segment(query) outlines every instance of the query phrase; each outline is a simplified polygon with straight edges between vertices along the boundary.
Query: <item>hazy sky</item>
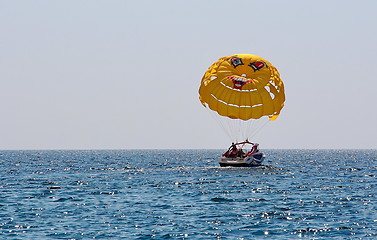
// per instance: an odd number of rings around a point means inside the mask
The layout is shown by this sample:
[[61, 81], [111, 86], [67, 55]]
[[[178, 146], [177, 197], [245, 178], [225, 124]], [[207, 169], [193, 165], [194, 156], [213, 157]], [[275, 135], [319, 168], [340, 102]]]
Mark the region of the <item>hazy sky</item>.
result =
[[25, 1], [1, 0], [0, 5], [0, 149], [122, 149], [145, 148], [226, 148], [231, 141], [198, 100], [198, 89], [203, 74], [212, 63], [221, 57], [237, 53], [250, 53], [266, 58], [279, 70], [286, 87], [286, 104], [277, 120], [268, 124], [254, 139], [264, 148], [377, 148], [377, 59], [377, 1], [318, 0], [314, 1], [290, 0], [280, 1], [222, 0], [78, 1]]

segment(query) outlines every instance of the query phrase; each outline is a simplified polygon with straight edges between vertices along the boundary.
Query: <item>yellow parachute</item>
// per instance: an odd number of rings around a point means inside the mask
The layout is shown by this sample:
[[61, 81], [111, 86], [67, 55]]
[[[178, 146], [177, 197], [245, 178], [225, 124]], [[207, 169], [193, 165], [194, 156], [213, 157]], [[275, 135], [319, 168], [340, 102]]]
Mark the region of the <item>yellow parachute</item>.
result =
[[277, 69], [269, 62], [258, 56], [250, 54], [237, 54], [229, 56], [223, 57], [209, 67], [202, 79], [199, 91], [199, 97], [202, 104], [221, 115], [233, 119], [240, 119], [245, 120], [254, 119], [258, 119], [264, 116], [268, 116], [270, 120], [275, 120], [279, 115], [285, 101], [284, 86]]

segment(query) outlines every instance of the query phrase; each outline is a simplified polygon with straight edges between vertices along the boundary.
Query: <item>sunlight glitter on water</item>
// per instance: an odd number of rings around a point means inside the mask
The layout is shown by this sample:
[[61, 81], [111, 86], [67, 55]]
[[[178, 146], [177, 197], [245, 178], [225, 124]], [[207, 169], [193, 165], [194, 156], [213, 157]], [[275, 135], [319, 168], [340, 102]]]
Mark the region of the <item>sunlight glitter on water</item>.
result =
[[217, 166], [217, 159], [221, 151], [209, 150], [185, 150], [181, 151], [163, 150], [149, 150], [148, 154], [141, 155], [138, 151], [0, 151], [1, 172], [0, 219], [0, 236], [9, 239], [37, 238], [41, 239], [125, 238], [155, 239], [206, 239], [211, 238], [248, 239], [252, 238], [287, 239], [301, 237], [326, 239], [331, 238], [357, 238], [372, 239], [377, 236], [375, 225], [377, 220], [377, 208], [376, 199], [377, 151], [333, 150], [320, 151], [310, 150], [267, 150], [269, 160], [266, 166], [255, 168], [222, 168]]

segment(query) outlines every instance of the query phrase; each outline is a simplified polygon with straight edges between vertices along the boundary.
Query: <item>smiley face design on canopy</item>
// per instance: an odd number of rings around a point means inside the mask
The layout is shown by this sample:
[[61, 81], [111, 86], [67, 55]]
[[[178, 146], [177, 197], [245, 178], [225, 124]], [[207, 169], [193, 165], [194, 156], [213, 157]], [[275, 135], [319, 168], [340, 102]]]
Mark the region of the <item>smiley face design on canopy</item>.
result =
[[268, 116], [270, 120], [276, 119], [279, 115], [285, 101], [284, 86], [279, 73], [273, 65], [264, 59], [255, 55], [249, 54], [237, 54], [221, 58], [209, 67], [202, 79], [199, 90], [200, 100], [204, 106], [216, 112], [220, 115], [235, 119], [249, 120], [250, 119], [258, 119], [264, 116]]

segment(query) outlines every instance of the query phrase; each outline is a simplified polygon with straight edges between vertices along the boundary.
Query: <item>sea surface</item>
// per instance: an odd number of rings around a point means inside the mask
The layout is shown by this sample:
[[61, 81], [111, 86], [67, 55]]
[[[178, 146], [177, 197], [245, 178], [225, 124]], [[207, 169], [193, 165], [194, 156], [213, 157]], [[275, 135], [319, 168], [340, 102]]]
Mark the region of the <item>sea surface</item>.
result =
[[263, 166], [251, 168], [220, 168], [217, 161], [223, 150], [107, 150], [63, 151], [0, 151], [0, 239], [377, 239], [377, 150], [263, 150], [267, 156]]

